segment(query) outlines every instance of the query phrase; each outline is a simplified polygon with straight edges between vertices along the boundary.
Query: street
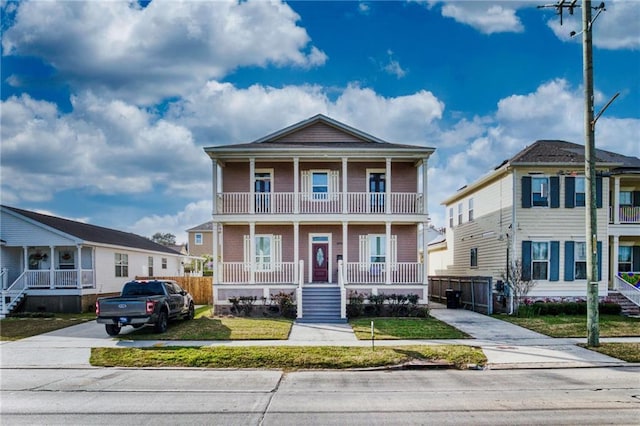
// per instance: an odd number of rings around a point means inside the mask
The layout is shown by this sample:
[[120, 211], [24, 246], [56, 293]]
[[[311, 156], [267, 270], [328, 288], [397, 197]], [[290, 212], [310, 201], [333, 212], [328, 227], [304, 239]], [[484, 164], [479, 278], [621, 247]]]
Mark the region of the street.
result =
[[288, 425], [433, 424], [511, 425], [516, 424], [601, 424], [636, 425], [640, 416], [640, 367], [464, 371], [444, 370], [362, 371], [310, 371], [292, 372], [245, 370], [80, 368], [76, 369], [22, 368], [2, 368], [0, 406], [3, 425], [25, 424], [70, 425], [133, 424]]

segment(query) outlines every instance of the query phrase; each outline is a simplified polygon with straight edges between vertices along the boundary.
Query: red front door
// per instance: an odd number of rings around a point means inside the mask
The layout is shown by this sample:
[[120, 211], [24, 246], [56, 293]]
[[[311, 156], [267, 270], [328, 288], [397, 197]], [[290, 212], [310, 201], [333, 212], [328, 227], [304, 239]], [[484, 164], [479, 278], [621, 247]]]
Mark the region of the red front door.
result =
[[328, 243], [314, 243], [312, 246], [312, 282], [328, 282]]

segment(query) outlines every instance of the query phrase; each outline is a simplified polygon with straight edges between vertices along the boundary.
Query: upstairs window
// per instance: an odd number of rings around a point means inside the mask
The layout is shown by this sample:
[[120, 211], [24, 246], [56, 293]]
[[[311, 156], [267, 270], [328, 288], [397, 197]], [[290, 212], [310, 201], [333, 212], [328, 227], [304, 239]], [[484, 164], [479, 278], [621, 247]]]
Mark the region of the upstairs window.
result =
[[585, 191], [585, 177], [575, 177], [575, 207], [584, 207], [586, 198]]
[[532, 193], [532, 206], [537, 206], [546, 207], [550, 204], [548, 202], [549, 186], [549, 182], [547, 177], [532, 177], [532, 185], [531, 189]]
[[478, 266], [478, 249], [476, 248], [471, 248], [470, 251], [470, 267], [472, 267], [473, 268]]
[[473, 198], [470, 198], [468, 201], [468, 217], [470, 222], [473, 221], [474, 217], [474, 202]]
[[454, 217], [453, 208], [449, 208], [449, 227], [452, 228], [453, 228], [454, 224]]
[[194, 241], [195, 245], [203, 245], [203, 234], [201, 233], [196, 233], [194, 236]]
[[462, 224], [463, 222], [463, 204], [461, 203], [459, 203], [457, 207], [458, 213], [458, 225]]

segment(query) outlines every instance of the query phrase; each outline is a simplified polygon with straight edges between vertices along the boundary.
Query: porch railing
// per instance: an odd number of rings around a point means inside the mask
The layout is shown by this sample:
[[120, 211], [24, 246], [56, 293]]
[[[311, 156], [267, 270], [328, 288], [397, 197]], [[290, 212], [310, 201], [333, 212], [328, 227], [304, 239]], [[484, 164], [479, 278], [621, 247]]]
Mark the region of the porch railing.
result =
[[308, 214], [363, 214], [370, 213], [411, 214], [419, 214], [423, 213], [422, 193], [369, 193], [365, 192], [345, 193], [340, 192], [332, 193], [307, 193], [278, 192], [274, 193], [246, 193], [222, 193], [217, 195], [217, 214], [291, 214], [295, 213]]
[[[629, 223], [634, 224], [640, 224], [640, 207], [626, 206], [620, 206], [617, 213], [618, 219], [618, 223], [625, 224]], [[610, 223], [614, 223], [614, 208], [611, 206], [610, 211], [609, 219], [610, 217]]]
[[[69, 288], [78, 288], [78, 270], [53, 270], [53, 286], [52, 283], [52, 275], [50, 270], [26, 270], [10, 288], [19, 281], [23, 281], [26, 289], [43, 289], [56, 288], [60, 289]], [[80, 288], [93, 288], [95, 287], [93, 270], [82, 269], [80, 275], [81, 279], [80, 284]]]
[[618, 276], [615, 276], [614, 281], [614, 286], [615, 290], [622, 294], [636, 305], [640, 306], [640, 289], [631, 284], [625, 280]]
[[346, 262], [346, 283], [353, 284], [422, 284], [422, 270], [423, 264], [415, 262], [403, 262], [393, 263], [389, 265], [389, 269], [387, 272], [385, 263], [377, 262], [368, 263], [352, 262]]
[[287, 262], [264, 264], [254, 264], [242, 262], [222, 262], [218, 264], [220, 273], [218, 276], [221, 284], [297, 284], [296, 266], [294, 262]]

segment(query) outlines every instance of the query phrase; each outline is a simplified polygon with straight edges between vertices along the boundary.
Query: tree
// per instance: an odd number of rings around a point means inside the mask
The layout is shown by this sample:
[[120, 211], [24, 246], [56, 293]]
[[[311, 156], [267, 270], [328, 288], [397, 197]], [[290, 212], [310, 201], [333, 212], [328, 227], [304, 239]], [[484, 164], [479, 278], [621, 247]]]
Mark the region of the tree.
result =
[[514, 301], [514, 308], [513, 313], [517, 314], [520, 306], [523, 302], [529, 292], [537, 283], [529, 279], [523, 278], [523, 266], [521, 260], [518, 259], [508, 264], [508, 271], [504, 271], [501, 275], [512, 296], [512, 300]]
[[164, 233], [156, 232], [151, 238], [151, 240], [155, 242], [164, 246], [175, 245], [176, 243], [176, 236], [170, 233]]

